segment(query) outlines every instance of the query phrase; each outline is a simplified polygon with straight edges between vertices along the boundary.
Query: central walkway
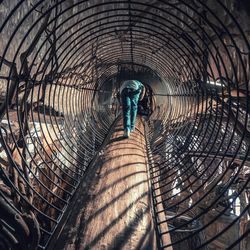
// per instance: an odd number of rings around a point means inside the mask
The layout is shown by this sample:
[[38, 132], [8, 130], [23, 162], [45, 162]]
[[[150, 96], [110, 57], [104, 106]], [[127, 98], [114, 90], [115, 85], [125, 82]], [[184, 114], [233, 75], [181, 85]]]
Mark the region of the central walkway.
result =
[[124, 249], [130, 250], [137, 249], [143, 249], [147, 250], [156, 249], [151, 210], [147, 170], [147, 158], [143, 124], [140, 118], [137, 118], [137, 124], [135, 132], [132, 133], [130, 139], [123, 139], [122, 121], [119, 121], [115, 127], [109, 141], [104, 148], [102, 153], [95, 162], [85, 178], [86, 180], [80, 188], [74, 209], [57, 243], [55, 249], [73, 249], [77, 250], [84, 249], [111, 249], [115, 250]]

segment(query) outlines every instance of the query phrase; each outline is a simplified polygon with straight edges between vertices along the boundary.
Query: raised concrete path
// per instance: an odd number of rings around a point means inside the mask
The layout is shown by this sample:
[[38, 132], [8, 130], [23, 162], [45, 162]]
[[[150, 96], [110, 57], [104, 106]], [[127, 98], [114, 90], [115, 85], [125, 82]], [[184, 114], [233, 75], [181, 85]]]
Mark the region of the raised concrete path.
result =
[[123, 139], [122, 121], [119, 121], [115, 127], [109, 141], [104, 148], [102, 154], [96, 160], [92, 171], [88, 171], [87, 178], [78, 191], [77, 200], [72, 213], [54, 249], [73, 249], [77, 250], [86, 249], [102, 250], [111, 249], [115, 250], [124, 249], [128, 250], [141, 249], [147, 250], [156, 249], [151, 209], [147, 168], [147, 158], [143, 124], [140, 118], [137, 118], [137, 124], [136, 129], [129, 139]]

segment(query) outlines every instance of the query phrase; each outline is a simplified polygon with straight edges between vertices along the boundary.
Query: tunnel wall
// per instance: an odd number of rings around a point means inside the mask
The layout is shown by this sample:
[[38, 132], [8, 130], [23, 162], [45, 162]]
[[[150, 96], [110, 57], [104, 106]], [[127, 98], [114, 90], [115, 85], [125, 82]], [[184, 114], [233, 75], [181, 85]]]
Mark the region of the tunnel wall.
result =
[[[181, 249], [184, 245], [193, 250], [197, 247], [208, 249], [215, 247], [234, 247], [238, 244], [247, 250], [249, 225], [249, 112], [249, 47], [250, 7], [248, 1], [201, 0], [109, 1], [105, 0], [79, 1], [43, 1], [2, 1], [0, 12], [1, 28], [1, 44], [0, 48], [1, 130], [0, 206], [4, 212], [1, 216], [0, 246], [4, 248], [13, 245], [26, 249], [35, 247], [46, 248], [63, 218], [68, 212], [67, 208], [90, 163], [98, 152], [111, 125], [121, 111], [117, 95], [121, 81], [136, 78], [151, 87], [155, 104], [154, 111], [146, 120], [148, 148], [150, 152], [150, 168], [155, 216], [155, 226], [159, 241], [159, 248], [167, 248], [160, 236], [170, 233], [173, 249]], [[160, 189], [163, 211], [157, 211], [156, 189]], [[158, 225], [168, 222], [170, 230], [163, 233]], [[158, 214], [163, 214], [166, 219], [159, 220]]]

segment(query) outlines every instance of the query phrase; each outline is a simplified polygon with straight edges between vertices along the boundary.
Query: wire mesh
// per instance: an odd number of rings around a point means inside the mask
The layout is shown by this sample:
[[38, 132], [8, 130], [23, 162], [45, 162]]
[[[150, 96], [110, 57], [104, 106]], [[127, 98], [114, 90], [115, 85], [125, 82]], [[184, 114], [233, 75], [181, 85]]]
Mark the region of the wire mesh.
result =
[[[2, 1], [0, 15], [1, 44], [0, 49], [1, 124], [0, 183], [0, 249], [8, 249], [14, 246], [22, 249], [47, 248], [67, 211], [71, 200], [91, 161], [96, 155], [112, 123], [119, 114], [119, 104], [116, 94], [122, 80], [136, 78], [146, 84], [149, 95], [151, 112], [146, 112], [148, 154], [149, 158], [153, 206], [158, 245], [159, 249], [224, 249], [228, 248], [241, 249], [249, 248], [249, 121], [249, 47], [250, 7], [247, 1], [158, 0], [152, 1], [137, 0], [119, 1], [96, 0], [86, 1], [47, 0], [43, 1]], [[165, 235], [170, 235], [172, 242], [165, 242]]]

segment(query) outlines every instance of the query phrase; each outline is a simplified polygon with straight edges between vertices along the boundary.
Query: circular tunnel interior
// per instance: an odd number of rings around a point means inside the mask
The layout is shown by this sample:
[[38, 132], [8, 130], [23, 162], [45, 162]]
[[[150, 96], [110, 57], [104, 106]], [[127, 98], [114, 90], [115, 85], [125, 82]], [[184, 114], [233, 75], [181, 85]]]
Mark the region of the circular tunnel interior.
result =
[[[249, 115], [250, 23], [250, 6], [248, 1], [157, 0], [152, 1], [136, 0], [119, 1], [93, 0], [89, 1], [71, 0], [39, 1], [1, 1], [0, 22], [1, 41], [0, 50], [1, 131], [0, 174], [0, 215], [0, 249], [9, 249], [17, 245], [24, 249], [46, 248], [61, 222], [80, 183], [91, 166], [91, 162], [98, 153], [112, 125], [121, 114], [119, 98], [119, 88], [124, 80], [140, 80], [147, 88], [146, 94], [139, 107], [139, 114], [144, 120], [149, 159], [149, 169], [155, 220], [155, 227], [159, 249], [242, 249], [249, 249], [249, 194], [250, 160], [249, 155], [250, 133]], [[170, 234], [171, 242], [166, 245], [162, 239], [166, 234]], [[168, 224], [168, 230], [161, 230], [164, 224]], [[161, 210], [156, 209], [160, 202]]]

